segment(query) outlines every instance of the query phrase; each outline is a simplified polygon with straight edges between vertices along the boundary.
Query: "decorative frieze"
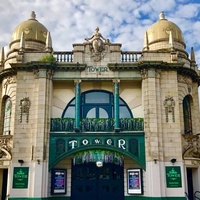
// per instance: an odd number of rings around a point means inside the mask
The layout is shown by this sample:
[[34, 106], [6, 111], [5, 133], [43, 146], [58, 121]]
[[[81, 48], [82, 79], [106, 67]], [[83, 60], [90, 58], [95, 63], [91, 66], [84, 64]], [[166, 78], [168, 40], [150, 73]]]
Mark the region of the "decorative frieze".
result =
[[22, 122], [22, 116], [25, 115], [26, 117], [26, 122], [28, 122], [29, 118], [29, 110], [31, 102], [30, 103], [29, 97], [25, 97], [21, 99], [20, 102], [20, 106], [19, 104], [20, 108], [20, 122]]
[[45, 70], [34, 69], [33, 71], [34, 75], [34, 78], [37, 79], [41, 77], [44, 78], [52, 79], [53, 74], [53, 70], [49, 69]]
[[161, 70], [159, 69], [142, 69], [141, 72], [142, 79], [151, 78], [153, 78], [160, 79], [161, 75]]
[[175, 102], [173, 98], [173, 97], [172, 97], [169, 96], [165, 98], [164, 103], [166, 118], [166, 122], [170, 121], [169, 120], [168, 116], [170, 112], [171, 114], [172, 112], [172, 121], [175, 122], [175, 113], [174, 112]]

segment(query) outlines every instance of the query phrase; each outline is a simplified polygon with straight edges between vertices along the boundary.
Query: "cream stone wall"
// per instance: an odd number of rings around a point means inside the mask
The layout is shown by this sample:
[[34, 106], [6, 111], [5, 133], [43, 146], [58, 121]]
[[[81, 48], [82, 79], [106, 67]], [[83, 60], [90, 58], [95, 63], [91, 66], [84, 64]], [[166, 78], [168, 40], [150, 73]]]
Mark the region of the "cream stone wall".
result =
[[72, 81], [68, 82], [54, 82], [53, 85], [53, 89], [52, 96], [53, 94], [52, 105], [51, 117], [53, 118], [60, 117], [62, 116], [62, 113], [69, 102], [73, 99], [75, 95], [74, 91], [75, 89], [74, 82]]
[[[22, 194], [19, 190], [12, 189], [11, 185], [10, 195], [18, 197], [22, 196], [39, 197], [47, 195], [47, 185], [48, 181], [47, 178], [48, 166], [47, 162], [48, 154], [48, 147], [49, 143], [48, 138], [49, 132], [49, 128], [48, 126], [50, 117], [51, 97], [52, 96], [51, 92], [52, 88], [51, 84], [51, 80], [46, 78], [46, 71], [41, 70], [38, 74], [38, 77], [36, 77], [33, 71], [24, 71], [18, 72], [17, 77], [15, 96], [16, 102], [12, 104], [15, 105], [13, 114], [15, 119], [13, 124], [14, 128], [13, 140], [14, 142], [12, 152], [12, 160], [11, 171], [14, 167], [19, 166], [18, 160], [20, 159], [24, 160], [23, 166], [28, 166], [30, 175], [29, 180], [29, 188], [24, 190]], [[30, 107], [28, 115], [28, 120], [27, 122], [26, 113], [22, 114], [22, 121], [20, 121], [20, 100], [25, 97], [28, 97], [30, 101]]]

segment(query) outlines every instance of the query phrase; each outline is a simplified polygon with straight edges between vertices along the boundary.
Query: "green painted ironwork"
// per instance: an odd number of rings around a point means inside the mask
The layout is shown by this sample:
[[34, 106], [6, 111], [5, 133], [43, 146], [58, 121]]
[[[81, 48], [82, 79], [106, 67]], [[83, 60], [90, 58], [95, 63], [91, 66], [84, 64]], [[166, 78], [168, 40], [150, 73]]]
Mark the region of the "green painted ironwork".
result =
[[145, 151], [144, 132], [138, 132], [110, 133], [96, 133], [94, 134], [85, 132], [80, 134], [76, 133], [56, 133], [51, 133], [50, 135], [49, 166], [50, 171], [55, 165], [68, 156], [74, 156], [81, 152], [91, 150], [110, 151], [125, 155], [129, 157], [134, 160], [145, 170]]
[[119, 84], [120, 83], [116, 82], [114, 84], [114, 111], [115, 125], [115, 130], [119, 130], [120, 126], [119, 128]]
[[[115, 120], [111, 118], [85, 118], [80, 121], [80, 125], [79, 126], [81, 131], [84, 132], [113, 132], [115, 128]], [[57, 132], [64, 131], [73, 132], [75, 128], [75, 119], [71, 118], [51, 118], [51, 132]], [[144, 123], [143, 118], [122, 118], [120, 119], [119, 120], [119, 127], [121, 131], [144, 131]]]
[[75, 105], [75, 130], [80, 130], [80, 98], [81, 94], [80, 87], [80, 83], [78, 83], [80, 82], [76, 83], [76, 90]]

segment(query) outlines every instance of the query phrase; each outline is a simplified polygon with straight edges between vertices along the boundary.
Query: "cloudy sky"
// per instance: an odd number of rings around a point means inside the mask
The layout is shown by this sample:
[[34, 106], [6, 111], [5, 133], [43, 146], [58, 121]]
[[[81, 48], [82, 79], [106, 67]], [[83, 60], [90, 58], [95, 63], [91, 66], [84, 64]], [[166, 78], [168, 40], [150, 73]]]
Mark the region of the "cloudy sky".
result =
[[30, 15], [31, 11], [35, 11], [37, 20], [44, 25], [51, 33], [54, 51], [72, 51], [72, 43], [83, 43], [85, 38], [91, 36], [98, 25], [100, 29], [101, 34], [112, 42], [117, 43], [122, 43], [122, 50], [131, 50], [133, 51], [142, 50], [144, 33], [150, 26], [158, 20], [159, 13], [163, 10], [167, 19], [177, 24], [183, 32], [188, 53], [190, 53], [191, 46], [195, 48], [196, 59], [200, 66], [200, 0], [0, 0], [0, 47], [8, 45], [11, 39], [11, 34], [14, 29], [19, 23], [28, 19]]

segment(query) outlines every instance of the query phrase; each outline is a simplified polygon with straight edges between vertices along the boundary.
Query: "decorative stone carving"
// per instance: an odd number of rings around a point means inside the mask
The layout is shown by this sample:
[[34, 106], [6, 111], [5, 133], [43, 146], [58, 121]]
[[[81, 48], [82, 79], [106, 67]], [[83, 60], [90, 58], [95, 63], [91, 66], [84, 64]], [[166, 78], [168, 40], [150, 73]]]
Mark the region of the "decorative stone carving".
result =
[[102, 35], [103, 34], [99, 33], [99, 29], [98, 26], [95, 30], [95, 33], [89, 38], [85, 38], [85, 39], [91, 46], [90, 51], [91, 49], [91, 56], [95, 62], [96, 62], [100, 61], [102, 57], [104, 57], [107, 52], [105, 46], [105, 44], [110, 44], [109, 39], [105, 39]]
[[39, 70], [38, 69], [34, 69], [33, 72], [36, 80], [37, 79], [39, 78]]
[[24, 113], [26, 116], [26, 122], [28, 122], [29, 118], [29, 114], [30, 102], [29, 97], [25, 97], [21, 99], [20, 102], [20, 106], [19, 104], [20, 108], [20, 122], [22, 122], [22, 117]]
[[48, 79], [52, 79], [53, 75], [53, 70], [49, 69], [47, 71], [47, 75], [46, 75]]
[[158, 68], [155, 72], [155, 77], [158, 79], [160, 79], [161, 75], [161, 70], [159, 69]]
[[149, 76], [149, 70], [147, 69], [142, 69], [141, 72], [142, 79], [145, 79], [150, 77], [153, 78], [160, 79], [161, 75], [161, 71], [162, 70], [158, 69], [155, 70], [155, 74], [152, 75], [151, 73]]
[[192, 79], [188, 76], [178, 75], [178, 82], [181, 83], [187, 84], [189, 94], [190, 93], [192, 92]]
[[11, 159], [11, 148], [10, 144], [12, 136], [10, 135], [0, 135], [0, 161], [12, 160]]
[[7, 85], [18, 82], [16, 81], [16, 77], [14, 76], [9, 76], [11, 77], [7, 77], [5, 80], [4, 78], [3, 85], [5, 89], [7, 86]]
[[174, 112], [175, 102], [173, 98], [173, 97], [168, 96], [168, 97], [165, 98], [164, 104], [166, 117], [166, 122], [170, 121], [169, 120], [168, 115], [170, 113], [172, 113], [172, 121], [175, 122], [175, 116]]
[[183, 134], [184, 141], [185, 143], [183, 147], [183, 158], [189, 157], [193, 158], [200, 159], [200, 136], [199, 138], [200, 133], [199, 133], [195, 135], [191, 133], [192, 134]]
[[144, 79], [148, 78], [148, 70], [146, 69], [142, 69], [141, 72], [142, 79]]
[[192, 86], [192, 79], [188, 76], [178, 75], [178, 82], [180, 83], [184, 83], [188, 85], [188, 88], [191, 88]]

